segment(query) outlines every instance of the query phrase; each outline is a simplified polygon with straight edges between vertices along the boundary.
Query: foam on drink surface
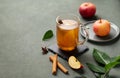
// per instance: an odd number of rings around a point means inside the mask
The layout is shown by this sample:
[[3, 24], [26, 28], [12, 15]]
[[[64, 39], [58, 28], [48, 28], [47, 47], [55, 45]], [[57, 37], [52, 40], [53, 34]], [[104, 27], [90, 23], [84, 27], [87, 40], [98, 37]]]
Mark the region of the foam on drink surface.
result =
[[65, 30], [69, 30], [74, 29], [78, 27], [78, 23], [74, 20], [62, 20], [63, 24], [59, 25], [60, 28]]

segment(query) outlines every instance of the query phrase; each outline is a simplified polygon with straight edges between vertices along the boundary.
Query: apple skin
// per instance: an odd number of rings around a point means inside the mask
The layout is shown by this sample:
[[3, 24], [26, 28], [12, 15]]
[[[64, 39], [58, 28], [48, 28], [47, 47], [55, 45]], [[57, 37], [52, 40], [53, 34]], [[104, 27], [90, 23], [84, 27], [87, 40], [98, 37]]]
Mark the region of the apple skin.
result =
[[100, 19], [100, 20], [95, 21], [93, 25], [93, 30], [97, 36], [106, 36], [110, 33], [111, 25], [110, 27], [110, 22], [104, 19]]
[[96, 12], [96, 8], [95, 4], [94, 4], [90, 2], [85, 2], [81, 4], [79, 8], [79, 12], [82, 17], [86, 18], [90, 18], [94, 16]]

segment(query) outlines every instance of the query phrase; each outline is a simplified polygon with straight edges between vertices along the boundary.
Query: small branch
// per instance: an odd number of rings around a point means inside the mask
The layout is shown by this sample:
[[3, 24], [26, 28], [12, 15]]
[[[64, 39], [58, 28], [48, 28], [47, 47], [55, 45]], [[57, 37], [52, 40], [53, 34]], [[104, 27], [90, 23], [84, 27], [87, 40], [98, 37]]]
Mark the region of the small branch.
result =
[[100, 17], [100, 22], [98, 23], [102, 23], [102, 19]]

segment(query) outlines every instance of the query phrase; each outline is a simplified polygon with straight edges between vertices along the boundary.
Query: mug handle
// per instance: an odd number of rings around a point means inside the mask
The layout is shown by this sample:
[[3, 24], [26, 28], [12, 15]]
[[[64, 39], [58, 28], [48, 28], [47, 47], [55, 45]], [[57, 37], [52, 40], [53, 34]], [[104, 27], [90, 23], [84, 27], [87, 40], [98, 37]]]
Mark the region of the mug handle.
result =
[[85, 37], [83, 41], [80, 41], [79, 40], [78, 45], [82, 45], [83, 44], [88, 40], [89, 36], [88, 28], [85, 27], [87, 26], [83, 26], [85, 25], [81, 23], [81, 25], [80, 23], [81, 30], [82, 28], [85, 33]]

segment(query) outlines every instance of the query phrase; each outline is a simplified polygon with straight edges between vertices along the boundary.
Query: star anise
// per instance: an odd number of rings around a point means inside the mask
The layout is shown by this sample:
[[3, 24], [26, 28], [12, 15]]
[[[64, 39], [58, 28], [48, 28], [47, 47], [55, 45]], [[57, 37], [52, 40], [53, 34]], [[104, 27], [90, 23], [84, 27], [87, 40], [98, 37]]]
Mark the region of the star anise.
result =
[[42, 49], [42, 53], [43, 55], [48, 53], [48, 51], [46, 47], [41, 47]]
[[60, 18], [58, 21], [59, 24], [63, 24], [63, 22]]

